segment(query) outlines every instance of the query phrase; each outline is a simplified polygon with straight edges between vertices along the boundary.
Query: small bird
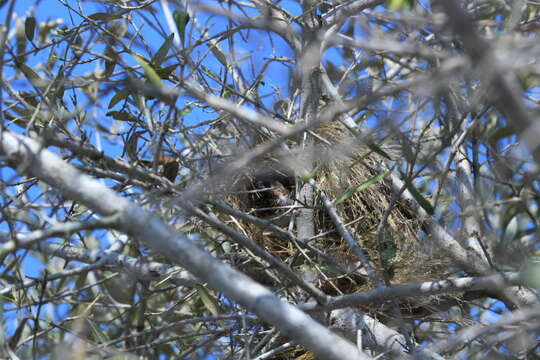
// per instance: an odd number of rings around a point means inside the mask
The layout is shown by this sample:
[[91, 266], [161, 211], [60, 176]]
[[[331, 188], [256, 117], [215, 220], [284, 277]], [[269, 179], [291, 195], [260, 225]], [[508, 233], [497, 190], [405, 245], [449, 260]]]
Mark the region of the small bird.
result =
[[271, 182], [272, 187], [271, 191], [274, 197], [274, 201], [276, 205], [281, 206], [285, 206], [294, 204], [290, 197], [288, 191], [280, 181], [275, 180]]

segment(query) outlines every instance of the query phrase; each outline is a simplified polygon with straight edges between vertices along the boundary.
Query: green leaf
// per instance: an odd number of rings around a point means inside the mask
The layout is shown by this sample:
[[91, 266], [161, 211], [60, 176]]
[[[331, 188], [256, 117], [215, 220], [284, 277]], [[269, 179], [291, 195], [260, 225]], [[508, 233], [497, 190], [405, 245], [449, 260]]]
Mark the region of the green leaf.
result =
[[209, 46], [211, 51], [217, 59], [223, 66], [227, 67], [227, 59], [224, 53], [219, 50], [217, 41], [216, 43], [215, 41], [212, 45], [207, 45]]
[[367, 145], [369, 149], [370, 149], [376, 153], [388, 159], [389, 160], [391, 160], [390, 156], [381, 148], [376, 144], [374, 143], [368, 143]]
[[313, 178], [313, 174], [307, 171], [303, 170], [302, 170], [300, 174], [299, 173], [299, 177], [302, 181], [307, 183], [308, 182]]
[[84, 323], [88, 324], [91, 330], [92, 339], [96, 339], [94, 340], [99, 343], [104, 342], [108, 339], [108, 335], [105, 334], [104, 330], [102, 330], [96, 322], [90, 319], [86, 318], [86, 322]]
[[407, 180], [405, 181], [406, 187], [414, 198], [418, 203], [429, 215], [433, 215], [435, 211], [433, 207], [429, 201], [422, 195], [410, 181]]
[[159, 67], [163, 62], [164, 61], [167, 54], [173, 43], [174, 33], [172, 33], [166, 38], [162, 44], [153, 57], [151, 61], [156, 67]]
[[384, 248], [381, 255], [382, 255], [382, 258], [386, 261], [390, 261], [395, 257], [397, 253], [397, 249], [395, 244], [391, 242], [387, 242], [384, 244]]
[[105, 68], [103, 73], [103, 77], [107, 78], [111, 76], [113, 74], [115, 66], [116, 66], [116, 62], [105, 61]]
[[364, 190], [371, 185], [380, 181], [389, 175], [390, 171], [386, 171], [373, 177], [363, 182], [357, 186], [348, 189], [334, 201], [333, 206], [337, 205], [345, 201], [354, 194]]
[[162, 68], [160, 67], [155, 69], [156, 73], [160, 76], [160, 78], [165, 80], [169, 78], [169, 77], [177, 67], [178, 65], [179, 64], [175, 64]]
[[324, 14], [330, 11], [334, 6], [332, 2], [322, 1], [319, 6], [319, 10], [320, 10], [322, 14]]
[[201, 65], [201, 67], [202, 71], [206, 74], [211, 78], [214, 80], [219, 81], [219, 80], [218, 76], [211, 71], [211, 70], [207, 68], [203, 65]]
[[36, 24], [36, 20], [35, 17], [27, 17], [25, 21], [25, 34], [27, 39], [31, 41], [33, 40], [35, 33]]
[[88, 271], [84, 271], [84, 272], [80, 273], [75, 283], [75, 289], [78, 289], [82, 288], [85, 284], [87, 280]]
[[106, 113], [106, 116], [112, 116], [114, 119], [122, 121], [134, 121], [136, 120], [132, 115], [125, 111], [111, 111]]
[[44, 90], [46, 87], [44, 80], [41, 78], [39, 76], [36, 72], [25, 64], [23, 63], [17, 62], [15, 65], [24, 75], [30, 82], [31, 84], [40, 89]]
[[59, 59], [55, 52], [56, 51], [51, 51], [45, 64], [45, 68], [49, 71], [53, 70], [55, 66]]
[[401, 148], [403, 157], [410, 163], [413, 163], [415, 160], [415, 156], [413, 150], [409, 141], [407, 138], [403, 137], [401, 143]]
[[144, 71], [146, 77], [150, 82], [151, 83], [156, 86], [163, 86], [161, 79], [154, 69], [141, 57], [134, 53], [132, 55], [139, 64], [140, 64]]
[[385, 6], [390, 10], [398, 10], [409, 9], [413, 9], [415, 6], [416, 1], [414, 0], [385, 0]]
[[20, 116], [15, 117], [8, 113], [6, 114], [6, 118], [11, 121], [10, 122], [10, 123], [14, 123], [18, 125], [23, 127], [27, 125], [32, 115], [32, 111], [28, 109], [15, 106], [10, 109]]
[[201, 285], [196, 285], [197, 290], [199, 294], [200, 298], [207, 310], [208, 310], [214, 315], [218, 315], [222, 312], [215, 297], [213, 297], [205, 287]]
[[129, 286], [125, 286], [126, 284], [126, 279], [120, 279], [116, 278], [105, 282], [104, 284], [106, 289], [111, 297], [115, 300], [120, 303], [127, 304], [131, 302], [132, 298], [132, 293]]
[[519, 221], [518, 216], [515, 216], [511, 218], [511, 219], [508, 223], [505, 229], [502, 240], [507, 243], [510, 242], [515, 239], [517, 234], [518, 234], [519, 228]]
[[99, 168], [107, 170], [110, 170], [108, 165], [107, 164], [106, 160], [104, 158], [100, 158], [97, 162], [96, 164], [100, 167]]
[[185, 29], [187, 25], [190, 20], [189, 14], [186, 12], [181, 12], [176, 10], [175, 12], [174, 10], [173, 16], [178, 32], [179, 32], [182, 45], [183, 46], [185, 42]]
[[528, 265], [522, 273], [522, 277], [526, 285], [537, 289], [540, 290], [540, 263], [533, 263], [529, 265]]
[[144, 131], [137, 131], [129, 136], [124, 145], [124, 151], [125, 153], [132, 162], [139, 162], [138, 157], [137, 155], [139, 151], [138, 150], [138, 141], [141, 137], [142, 134], [144, 134]]
[[37, 96], [36, 94], [24, 92], [25, 91], [19, 91], [19, 95], [29, 104], [35, 107], [38, 105]]
[[117, 61], [114, 61], [118, 58], [113, 48], [109, 46], [108, 45], [104, 53], [106, 57], [112, 59], [110, 60], [105, 60], [105, 67], [103, 75], [105, 77], [109, 77], [113, 74]]
[[27, 57], [22, 55], [26, 52], [26, 48], [28, 41], [25, 35], [21, 29], [20, 33], [18, 30], [16, 33], [16, 55], [18, 55], [18, 61], [22, 63], [26, 61]]
[[89, 210], [85, 205], [78, 203], [73, 206], [71, 217], [74, 219], [80, 220], [83, 215]]
[[110, 13], [104, 12], [98, 12], [88, 16], [89, 19], [101, 21], [107, 21], [121, 18], [122, 16], [119, 14]]
[[516, 133], [514, 129], [509, 126], [505, 126], [497, 129], [490, 135], [489, 136], [489, 143], [493, 145], [498, 141], [504, 138], [515, 135]]
[[62, 27], [54, 30], [53, 33], [54, 36], [67, 36], [71, 34], [76, 30], [72, 29], [71, 29], [65, 26]]
[[124, 89], [117, 92], [116, 93], [111, 99], [108, 106], [108, 109], [110, 109], [116, 105], [119, 102], [129, 96], [129, 91], [125, 89]]
[[183, 116], [187, 115], [192, 112], [192, 107], [188, 105], [186, 106], [180, 110], [179, 114]]
[[62, 65], [58, 71], [58, 75], [54, 84], [55, 88], [54, 97], [58, 99], [59, 99], [63, 98], [65, 90], [65, 79]]

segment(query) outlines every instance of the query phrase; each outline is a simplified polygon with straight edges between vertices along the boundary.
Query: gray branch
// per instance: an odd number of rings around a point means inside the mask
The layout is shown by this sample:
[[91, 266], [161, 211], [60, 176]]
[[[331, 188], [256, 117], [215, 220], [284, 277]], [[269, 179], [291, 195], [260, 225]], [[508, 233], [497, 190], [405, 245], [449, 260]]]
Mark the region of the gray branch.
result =
[[517, 131], [538, 165], [540, 165], [540, 126], [531, 116], [521, 100], [517, 90], [519, 86], [516, 77], [505, 70], [505, 65], [501, 61], [497, 53], [484, 38], [479, 35], [470, 15], [462, 9], [457, 1], [435, 0], [435, 4], [442, 9], [446, 16], [447, 23], [463, 42], [463, 48], [475, 66], [482, 71], [490, 83], [489, 88], [493, 89], [490, 95], [494, 105], [507, 116], [509, 124]]
[[454, 279], [397, 285], [390, 286], [348, 295], [333, 297], [325, 305], [321, 305], [314, 302], [310, 302], [299, 305], [300, 310], [310, 312], [327, 311], [341, 308], [382, 303], [389, 300], [396, 300], [409, 298], [431, 296], [436, 295], [469, 291], [484, 290], [491, 290], [495, 288], [501, 288], [511, 285], [517, 285], [521, 283], [520, 273], [504, 273], [481, 277], [469, 277]]
[[63, 192], [66, 196], [82, 203], [100, 214], [107, 216], [117, 214], [119, 218], [119, 229], [145, 243], [174, 262], [185, 267], [197, 277], [208, 283], [211, 288], [222, 293], [232, 300], [241, 304], [264, 320], [274, 325], [284, 333], [303, 344], [321, 358], [350, 359], [368, 359], [354, 345], [333, 333], [293, 306], [280, 300], [267, 289], [236, 270], [218, 260], [184, 236], [165, 224], [160, 218], [122, 197], [99, 182], [81, 173], [72, 166], [63, 161], [51, 152], [42, 148], [36, 141], [4, 130], [0, 138], [0, 152], [11, 160], [11, 164], [21, 174], [27, 174], [37, 177]]

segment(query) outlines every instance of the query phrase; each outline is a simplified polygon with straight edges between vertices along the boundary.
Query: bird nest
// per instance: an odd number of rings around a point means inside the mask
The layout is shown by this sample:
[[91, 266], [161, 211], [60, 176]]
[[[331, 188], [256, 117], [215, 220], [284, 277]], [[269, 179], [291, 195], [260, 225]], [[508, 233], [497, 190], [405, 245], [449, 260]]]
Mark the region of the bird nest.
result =
[[[339, 200], [334, 202], [338, 216], [359, 244], [381, 277], [391, 284], [439, 279], [448, 266], [421, 237], [422, 222], [404, 199], [394, 199], [390, 179], [378, 170], [385, 159], [365, 146], [357, 145], [353, 147], [347, 145], [348, 153], [333, 150], [333, 144], [347, 142], [343, 128], [338, 124], [318, 130], [316, 135], [323, 144], [314, 144], [315, 151], [326, 156], [319, 156], [318, 165], [312, 175], [321, 191], [330, 199]], [[364, 268], [352, 251], [336, 230], [336, 226], [327, 214], [319, 195], [315, 192], [314, 210], [315, 216], [315, 237], [307, 241], [309, 247], [302, 247], [269, 231], [263, 231], [255, 225], [235, 220], [234, 225], [255, 241], [265, 247], [268, 251], [311, 279], [310, 273], [316, 273], [316, 284], [329, 295], [344, 294], [371, 288]], [[235, 180], [235, 193], [227, 196], [225, 200], [236, 209], [271, 221], [282, 228], [294, 230], [294, 215], [303, 205], [294, 198], [302, 184], [292, 169], [299, 167], [291, 162], [292, 155], [283, 156], [278, 154], [265, 160], [261, 166], [250, 168]], [[259, 281], [271, 286], [272, 280], [255, 276]], [[245, 268], [251, 276], [255, 274], [248, 264]], [[384, 218], [385, 224], [379, 227]]]

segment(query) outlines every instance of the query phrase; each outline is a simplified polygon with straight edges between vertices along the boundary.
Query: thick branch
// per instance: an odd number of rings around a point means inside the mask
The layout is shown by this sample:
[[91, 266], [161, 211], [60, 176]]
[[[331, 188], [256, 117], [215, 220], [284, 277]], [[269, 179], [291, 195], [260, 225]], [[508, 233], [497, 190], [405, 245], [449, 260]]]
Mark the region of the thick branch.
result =
[[519, 273], [505, 273], [481, 277], [470, 277], [437, 281], [433, 281], [390, 286], [348, 295], [345, 295], [331, 298], [326, 305], [320, 305], [314, 302], [311, 302], [299, 305], [300, 309], [310, 312], [325, 311], [349, 307], [373, 304], [380, 304], [390, 300], [395, 300], [418, 297], [423, 297], [437, 295], [447, 293], [455, 293], [468, 291], [485, 290], [491, 290], [495, 288], [502, 288], [506, 286], [519, 284], [521, 282]]

